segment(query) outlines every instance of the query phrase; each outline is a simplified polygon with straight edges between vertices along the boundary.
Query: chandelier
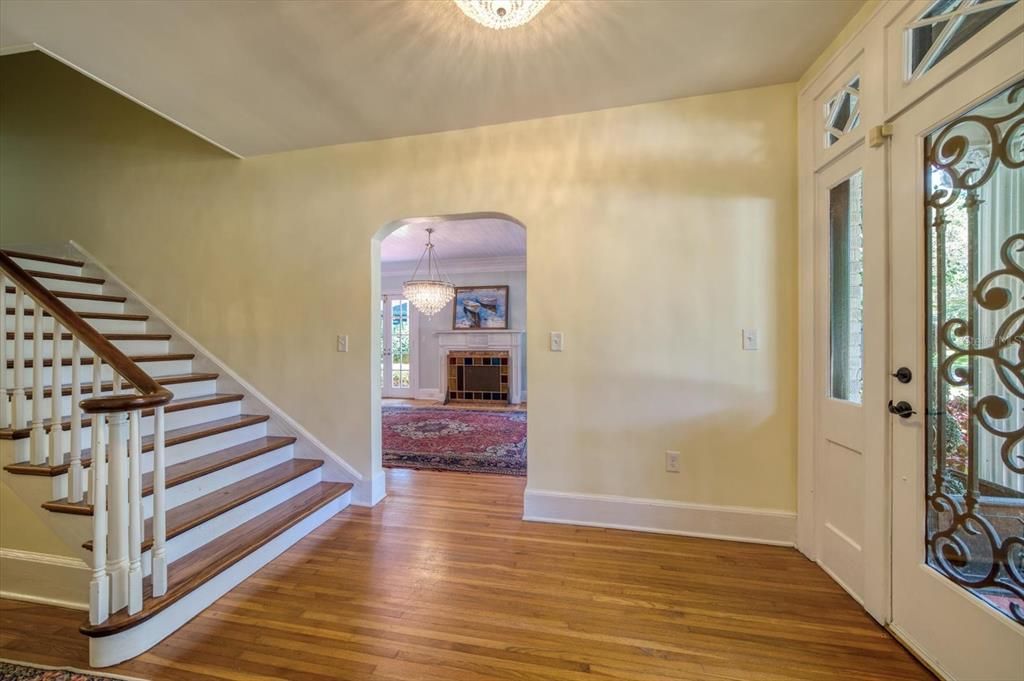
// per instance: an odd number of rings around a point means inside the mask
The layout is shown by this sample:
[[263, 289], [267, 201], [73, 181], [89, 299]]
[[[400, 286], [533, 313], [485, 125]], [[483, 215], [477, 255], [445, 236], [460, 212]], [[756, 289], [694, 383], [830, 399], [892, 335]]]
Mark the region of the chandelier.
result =
[[[431, 239], [434, 228], [427, 228], [427, 241], [424, 252], [418, 262], [411, 279], [403, 283], [403, 294], [412, 304], [418, 310], [427, 317], [431, 317], [446, 306], [454, 297], [455, 293], [454, 286], [440, 270], [439, 262], [436, 257]], [[425, 257], [427, 261], [426, 279], [421, 279], [416, 278]]]
[[486, 27], [494, 29], [506, 29], [520, 26], [532, 20], [543, 8], [549, 0], [454, 0], [457, 6], [470, 18]]

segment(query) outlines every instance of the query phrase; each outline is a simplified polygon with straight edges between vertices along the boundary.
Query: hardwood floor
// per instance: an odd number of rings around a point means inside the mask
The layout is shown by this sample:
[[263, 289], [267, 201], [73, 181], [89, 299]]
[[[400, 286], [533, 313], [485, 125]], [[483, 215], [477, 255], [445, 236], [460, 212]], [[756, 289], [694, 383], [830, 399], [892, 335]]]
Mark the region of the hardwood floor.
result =
[[[307, 537], [149, 652], [107, 671], [155, 680], [263, 679], [373, 681], [516, 681], [601, 678], [635, 681], [917, 680], [934, 678], [819, 569], [793, 549], [520, 521], [523, 478], [397, 470], [387, 471], [389, 497], [375, 509], [350, 508]], [[0, 603], [0, 658], [86, 668], [87, 640], [77, 632], [84, 613], [2, 599]]]

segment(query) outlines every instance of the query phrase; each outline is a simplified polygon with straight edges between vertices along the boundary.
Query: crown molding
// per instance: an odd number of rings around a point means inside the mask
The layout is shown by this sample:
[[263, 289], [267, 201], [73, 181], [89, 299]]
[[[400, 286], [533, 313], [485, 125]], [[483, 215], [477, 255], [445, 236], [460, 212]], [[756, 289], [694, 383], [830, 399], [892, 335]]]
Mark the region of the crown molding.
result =
[[[501, 257], [480, 258], [446, 259], [441, 262], [444, 274], [459, 274], [497, 272], [517, 272], [526, 270], [526, 256], [499, 256]], [[381, 275], [386, 276], [411, 276], [418, 261], [404, 261], [400, 262], [381, 262]]]

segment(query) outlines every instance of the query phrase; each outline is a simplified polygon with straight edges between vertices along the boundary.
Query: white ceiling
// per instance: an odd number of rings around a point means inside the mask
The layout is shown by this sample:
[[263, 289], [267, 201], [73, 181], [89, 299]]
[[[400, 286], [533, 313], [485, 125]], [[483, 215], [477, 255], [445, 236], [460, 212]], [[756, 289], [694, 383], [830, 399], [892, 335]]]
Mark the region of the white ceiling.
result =
[[0, 51], [35, 44], [235, 154], [247, 156], [316, 146], [465, 128], [794, 81], [860, 6], [863, 0], [740, 0], [552, 1], [529, 25], [499, 32], [474, 24], [449, 0], [191, 0], [3, 0], [0, 4]]
[[403, 225], [381, 241], [381, 262], [385, 264], [416, 262], [423, 253], [426, 240], [426, 227], [433, 227], [432, 241], [436, 248], [435, 254], [443, 264], [457, 260], [525, 257], [526, 253], [526, 236], [524, 228], [518, 224], [506, 220], [491, 218], [482, 218]]

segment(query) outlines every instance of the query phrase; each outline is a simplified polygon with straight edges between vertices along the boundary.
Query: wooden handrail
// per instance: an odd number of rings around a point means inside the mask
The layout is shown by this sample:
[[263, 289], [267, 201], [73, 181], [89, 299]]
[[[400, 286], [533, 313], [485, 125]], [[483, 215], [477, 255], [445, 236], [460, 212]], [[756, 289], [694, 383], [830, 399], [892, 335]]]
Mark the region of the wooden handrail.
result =
[[37, 303], [34, 314], [40, 314], [42, 308], [67, 329], [115, 372], [142, 394], [137, 395], [127, 394], [91, 398], [81, 402], [82, 409], [88, 413], [112, 413], [160, 406], [169, 402], [174, 397], [171, 392], [158, 383], [108, 340], [26, 272], [7, 254], [0, 250], [0, 267], [9, 278]]

